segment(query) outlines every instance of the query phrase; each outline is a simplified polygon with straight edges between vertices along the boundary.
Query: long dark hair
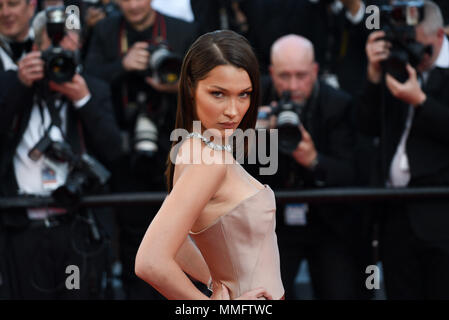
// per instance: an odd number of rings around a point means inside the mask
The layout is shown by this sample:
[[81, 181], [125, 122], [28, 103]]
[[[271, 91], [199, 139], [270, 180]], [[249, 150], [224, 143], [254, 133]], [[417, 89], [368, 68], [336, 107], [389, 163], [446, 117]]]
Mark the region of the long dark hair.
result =
[[[222, 65], [231, 65], [245, 70], [248, 74], [252, 84], [252, 90], [249, 108], [238, 127], [244, 131], [250, 128], [254, 128], [257, 118], [257, 112], [259, 103], [260, 85], [259, 65], [256, 57], [248, 41], [242, 36], [232, 31], [226, 30], [221, 30], [204, 34], [197, 39], [192, 45], [184, 58], [180, 76], [176, 120], [175, 129], [184, 129], [192, 133], [193, 122], [196, 118], [194, 98], [197, 85], [200, 80], [205, 79], [210, 71], [216, 67]], [[166, 177], [168, 192], [172, 191], [173, 185], [174, 165], [169, 154], [167, 161]], [[172, 144], [172, 148], [179, 142], [175, 140]]]

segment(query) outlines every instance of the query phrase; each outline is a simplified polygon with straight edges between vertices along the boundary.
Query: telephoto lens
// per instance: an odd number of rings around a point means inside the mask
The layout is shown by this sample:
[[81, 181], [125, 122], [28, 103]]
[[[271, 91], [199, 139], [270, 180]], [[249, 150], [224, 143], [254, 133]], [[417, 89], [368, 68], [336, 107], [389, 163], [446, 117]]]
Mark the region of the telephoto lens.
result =
[[137, 118], [136, 122], [134, 139], [135, 143], [134, 146], [136, 151], [140, 154], [146, 155], [148, 157], [152, 157], [157, 153], [158, 149], [157, 141], [158, 139], [158, 130], [156, 126], [150, 118], [144, 113], [140, 113]]
[[274, 110], [274, 114], [277, 114], [277, 119], [276, 128], [278, 129], [279, 147], [280, 151], [286, 154], [291, 154], [296, 148], [298, 144], [302, 139], [302, 134], [299, 128], [301, 124], [300, 117], [301, 106], [295, 103], [291, 99], [291, 94], [288, 90], [282, 93], [282, 97], [277, 106]]
[[156, 46], [150, 45], [148, 49], [150, 53], [150, 57], [148, 65], [148, 69], [145, 75], [152, 75], [156, 77], [161, 83], [168, 84], [172, 84], [178, 81], [181, 68], [182, 64], [182, 57], [179, 55], [171, 51], [165, 44], [160, 44]]

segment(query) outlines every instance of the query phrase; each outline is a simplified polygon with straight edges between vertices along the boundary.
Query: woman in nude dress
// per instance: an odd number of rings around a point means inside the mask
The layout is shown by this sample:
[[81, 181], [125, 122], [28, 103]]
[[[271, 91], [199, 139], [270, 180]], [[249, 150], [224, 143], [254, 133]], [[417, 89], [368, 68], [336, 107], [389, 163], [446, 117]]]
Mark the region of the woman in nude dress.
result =
[[[249, 175], [235, 159], [230, 149], [230, 136], [237, 130], [255, 129], [259, 92], [259, 67], [253, 51], [245, 38], [231, 31], [216, 31], [202, 36], [196, 40], [184, 58], [180, 79], [176, 127], [185, 131], [182, 141], [173, 141], [172, 153], [167, 162], [167, 183], [169, 193], [147, 230], [136, 255], [135, 270], [137, 275], [156, 289], [168, 299], [244, 299], [282, 299], [284, 294], [280, 273], [279, 256], [275, 231], [275, 200], [273, 191]], [[187, 275], [207, 285], [213, 292], [210, 298], [198, 290]], [[240, 141], [243, 150], [248, 150], [248, 140]]]

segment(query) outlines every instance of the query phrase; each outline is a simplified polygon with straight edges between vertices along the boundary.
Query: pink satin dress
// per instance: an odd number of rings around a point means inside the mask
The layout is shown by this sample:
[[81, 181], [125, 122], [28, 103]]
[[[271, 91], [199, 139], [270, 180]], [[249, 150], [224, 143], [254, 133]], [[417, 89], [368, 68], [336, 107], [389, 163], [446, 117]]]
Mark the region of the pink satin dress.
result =
[[283, 298], [284, 290], [281, 278], [279, 252], [275, 230], [276, 222], [275, 216], [276, 208], [274, 193], [269, 186], [265, 184], [264, 188], [244, 200], [209, 226], [197, 232], [189, 232], [201, 252], [209, 268], [215, 289], [222, 283], [228, 288], [231, 299], [235, 299], [247, 291], [263, 286], [272, 296], [274, 300]]

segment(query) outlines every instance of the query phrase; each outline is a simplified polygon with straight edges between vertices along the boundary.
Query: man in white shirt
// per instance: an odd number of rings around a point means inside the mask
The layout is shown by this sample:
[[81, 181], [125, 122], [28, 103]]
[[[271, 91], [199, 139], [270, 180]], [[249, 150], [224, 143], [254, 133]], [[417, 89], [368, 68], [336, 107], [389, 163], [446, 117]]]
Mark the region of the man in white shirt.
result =
[[[46, 14], [42, 13], [37, 15], [33, 23], [35, 38], [35, 49], [18, 61], [17, 70], [10, 70], [0, 73], [0, 108], [2, 115], [0, 122], [0, 196], [35, 195], [49, 195], [57, 188], [66, 184], [68, 177], [73, 170], [71, 161], [57, 161], [44, 150], [39, 158], [31, 159], [30, 152], [47, 135], [52, 142], [66, 143], [75, 155], [90, 154], [106, 165], [110, 165], [120, 157], [120, 134], [113, 115], [108, 86], [101, 81], [76, 73], [71, 80], [60, 83], [49, 81], [47, 63], [42, 60], [43, 52], [49, 48], [51, 43], [46, 30]], [[9, 271], [9, 280], [16, 290], [11, 294], [12, 298], [39, 299], [57, 299], [98, 298], [101, 293], [101, 276], [105, 271], [105, 260], [107, 248], [95, 229], [99, 226], [92, 221], [95, 215], [76, 208], [29, 208], [25, 211], [13, 212], [8, 211], [0, 213], [0, 224], [4, 229], [9, 243], [7, 257], [15, 268]], [[68, 290], [64, 284], [67, 276], [66, 268], [72, 264], [81, 270], [80, 290]], [[67, 31], [60, 44], [63, 49], [73, 52], [78, 49], [79, 34]], [[50, 90], [46, 96], [39, 95], [38, 87], [47, 86]], [[89, 256], [94, 247], [98, 254]], [[81, 238], [74, 238], [75, 233]]]
[[[383, 180], [388, 187], [448, 186], [449, 180], [449, 42], [444, 33], [442, 16], [439, 8], [432, 1], [424, 1], [424, 20], [415, 27], [416, 41], [432, 50], [424, 54], [419, 64], [414, 67], [407, 65], [406, 70], [408, 77], [405, 82], [400, 82], [387, 72], [385, 76], [382, 62], [389, 58], [391, 45], [384, 40], [385, 32], [381, 31], [374, 32], [369, 36], [366, 47], [366, 51], [369, 63], [367, 71], [368, 81], [358, 109], [358, 124], [363, 131], [376, 135], [384, 128], [383, 139], [385, 166]], [[447, 271], [449, 267], [449, 202], [445, 200], [432, 200], [422, 201], [410, 199], [405, 202], [399, 202], [387, 206], [381, 237], [381, 258], [383, 262], [387, 295], [391, 299], [449, 299], [449, 277]], [[381, 118], [382, 80], [385, 80], [385, 115]], [[382, 127], [379, 118], [384, 122]]]

